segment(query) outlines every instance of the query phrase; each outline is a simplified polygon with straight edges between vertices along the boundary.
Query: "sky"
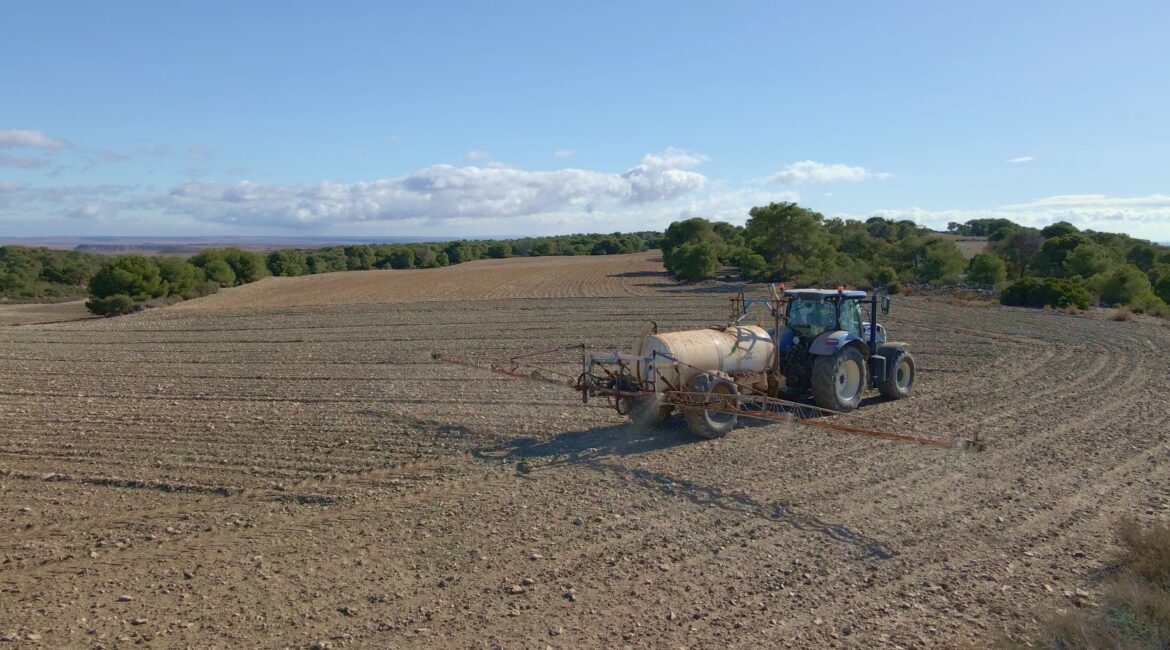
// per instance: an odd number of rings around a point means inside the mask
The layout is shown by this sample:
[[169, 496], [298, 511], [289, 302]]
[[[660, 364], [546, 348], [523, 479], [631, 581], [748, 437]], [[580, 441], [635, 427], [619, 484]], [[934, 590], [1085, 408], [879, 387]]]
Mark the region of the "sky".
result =
[[834, 218], [904, 217], [935, 228], [974, 218], [1005, 217], [1030, 226], [1058, 222], [1170, 242], [1170, 2], [1029, 1], [1025, 2], [509, 2], [69, 2], [7, 0], [0, 26], [0, 236], [198, 235], [483, 237], [664, 229], [671, 221], [697, 216], [743, 224], [752, 206], [790, 200]]

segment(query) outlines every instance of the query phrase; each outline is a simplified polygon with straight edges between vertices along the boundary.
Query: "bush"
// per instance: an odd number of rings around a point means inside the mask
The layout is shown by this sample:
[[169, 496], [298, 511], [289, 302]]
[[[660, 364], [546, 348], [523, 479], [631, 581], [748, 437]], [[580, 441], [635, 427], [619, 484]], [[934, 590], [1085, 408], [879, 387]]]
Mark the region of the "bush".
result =
[[1132, 264], [1126, 264], [1115, 269], [1107, 275], [1101, 289], [1101, 301], [1108, 305], [1131, 304], [1138, 298], [1152, 293], [1151, 285], [1146, 274]]
[[294, 250], [278, 250], [270, 253], [266, 260], [266, 266], [273, 276], [297, 276], [309, 274], [309, 269], [304, 252]]
[[150, 259], [141, 255], [125, 255], [112, 258], [103, 265], [89, 282], [89, 290], [91, 297], [100, 299], [120, 294], [128, 296], [134, 301], [144, 301], [165, 295], [167, 290], [163, 282], [159, 267]]
[[1088, 309], [1090, 304], [1090, 296], [1082, 282], [1076, 279], [1044, 278], [1028, 276], [1012, 284], [1001, 293], [1000, 302], [1005, 305], [1040, 308], [1046, 306], [1064, 307], [1072, 305], [1080, 309]]
[[181, 258], [173, 256], [159, 256], [152, 259], [160, 272], [160, 276], [165, 289], [165, 296], [178, 296], [184, 299], [195, 297], [195, 288], [197, 281], [198, 270], [192, 265]]
[[1006, 264], [999, 256], [989, 253], [979, 253], [972, 258], [968, 266], [967, 278], [970, 282], [994, 286], [1002, 283], [1006, 278]]
[[1122, 306], [1113, 310], [1110, 315], [1110, 319], [1114, 321], [1131, 321], [1133, 318], [1133, 311], [1127, 306]]
[[672, 265], [671, 271], [680, 281], [695, 281], [714, 277], [720, 267], [718, 253], [714, 245], [706, 241], [688, 242], [674, 249], [671, 255]]
[[110, 317], [129, 313], [136, 310], [137, 304], [130, 296], [123, 294], [114, 294], [100, 298], [93, 298], [86, 302], [86, 306], [88, 310], [96, 315]]

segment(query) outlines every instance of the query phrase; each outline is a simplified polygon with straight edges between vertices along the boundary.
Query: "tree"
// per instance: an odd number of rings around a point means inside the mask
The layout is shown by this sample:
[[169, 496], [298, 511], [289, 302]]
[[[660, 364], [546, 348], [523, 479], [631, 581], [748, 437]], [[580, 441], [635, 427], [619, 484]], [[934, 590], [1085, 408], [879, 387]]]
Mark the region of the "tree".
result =
[[1085, 243], [1077, 246], [1068, 252], [1061, 266], [1067, 275], [1087, 278], [1107, 271], [1115, 265], [1115, 261], [1110, 251], [1102, 246], [1094, 243]]
[[686, 242], [675, 249], [672, 258], [674, 262], [674, 268], [670, 269], [679, 280], [686, 281], [695, 281], [714, 277], [720, 267], [718, 253], [714, 244], [708, 241]]
[[1044, 240], [1037, 230], [1030, 228], [1019, 228], [1011, 231], [999, 231], [1003, 235], [1000, 239], [990, 242], [989, 250], [1003, 258], [1007, 262], [1009, 277], [1018, 278], [1023, 272], [1030, 265], [1043, 244]]
[[205, 279], [216, 284], [221, 287], [231, 287], [236, 285], [236, 277], [235, 273], [227, 261], [221, 258], [215, 258], [207, 261], [200, 267], [204, 274]]
[[790, 201], [751, 209], [745, 231], [745, 237], [753, 249], [768, 261], [777, 279], [815, 281], [823, 278], [833, 270], [834, 250], [828, 230], [823, 226], [824, 215], [801, 207]]
[[969, 281], [976, 283], [996, 286], [1004, 282], [1006, 278], [1006, 264], [999, 256], [989, 253], [979, 253], [972, 258], [968, 266], [967, 277]]
[[163, 296], [167, 290], [163, 283], [159, 267], [150, 259], [141, 255], [120, 255], [112, 258], [106, 262], [89, 282], [90, 297], [100, 299], [119, 294], [124, 294], [136, 302], [140, 302]]
[[196, 286], [198, 278], [198, 270], [191, 264], [182, 258], [174, 256], [158, 256], [152, 259], [160, 273], [161, 280], [165, 288], [165, 295], [172, 296], [178, 296], [185, 299], [196, 297]]
[[1068, 253], [1082, 244], [1093, 244], [1091, 239], [1080, 233], [1073, 233], [1046, 238], [1032, 262], [1032, 268], [1040, 275], [1059, 277], [1064, 275], [1063, 264]]
[[1152, 292], [1148, 276], [1135, 266], [1131, 264], [1126, 264], [1116, 268], [1107, 275], [1101, 289], [1101, 301], [1108, 305], [1128, 305], [1144, 295]]
[[309, 274], [309, 268], [305, 254], [300, 251], [291, 249], [275, 250], [267, 256], [266, 265], [271, 274], [277, 276], [297, 276]]
[[488, 257], [495, 259], [507, 258], [512, 256], [512, 247], [510, 243], [505, 241], [494, 242], [488, 246], [486, 253]]
[[263, 256], [255, 252], [231, 248], [227, 248], [227, 260], [237, 277], [237, 284], [244, 284], [254, 282], [270, 275]]
[[1081, 232], [1076, 227], [1069, 223], [1064, 221], [1060, 221], [1049, 225], [1042, 229], [1039, 233], [1046, 239], [1050, 239], [1078, 233]]
[[916, 272], [917, 279], [921, 282], [929, 282], [939, 284], [952, 283], [957, 281], [959, 274], [967, 267], [967, 262], [958, 246], [953, 240], [936, 237], [928, 237], [923, 248], [923, 259]]
[[1163, 301], [1170, 303], [1170, 264], [1166, 263], [1158, 263], [1153, 266], [1148, 274], [1154, 293]]

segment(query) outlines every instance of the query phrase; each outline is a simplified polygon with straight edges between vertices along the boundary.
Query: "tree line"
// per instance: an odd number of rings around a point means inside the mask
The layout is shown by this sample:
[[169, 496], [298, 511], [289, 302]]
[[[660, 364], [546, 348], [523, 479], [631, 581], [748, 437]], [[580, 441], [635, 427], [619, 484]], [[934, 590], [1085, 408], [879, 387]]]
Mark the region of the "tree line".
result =
[[944, 237], [911, 221], [875, 217], [862, 221], [831, 218], [788, 201], [751, 209], [745, 227], [695, 217], [670, 224], [660, 242], [666, 267], [677, 278], [686, 282], [712, 278], [729, 265], [737, 268], [742, 279], [754, 281], [783, 281], [794, 285], [883, 287], [896, 293], [902, 283], [952, 284], [964, 282], [1001, 288], [1001, 302], [1008, 305], [1088, 308], [1092, 304], [1125, 305], [1138, 312], [1170, 317], [1170, 248], [1122, 234], [1081, 230], [1064, 221], [1037, 230], [1005, 219], [977, 219], [947, 226], [953, 235], [986, 237], [988, 249], [967, 260], [953, 237]]
[[[645, 231], [632, 233], [588, 234], [506, 240], [461, 240], [442, 243], [366, 244], [304, 249], [280, 249], [264, 254], [233, 247], [205, 249], [187, 259], [175, 256], [118, 255], [108, 258], [97, 256], [97, 263], [87, 278], [77, 277], [88, 291], [87, 307], [95, 314], [111, 316], [217, 292], [221, 288], [247, 284], [269, 276], [292, 276], [356, 270], [436, 268], [479, 259], [555, 255], [601, 255], [639, 252], [658, 247], [661, 233]], [[74, 252], [60, 252], [66, 255], [86, 255]]]

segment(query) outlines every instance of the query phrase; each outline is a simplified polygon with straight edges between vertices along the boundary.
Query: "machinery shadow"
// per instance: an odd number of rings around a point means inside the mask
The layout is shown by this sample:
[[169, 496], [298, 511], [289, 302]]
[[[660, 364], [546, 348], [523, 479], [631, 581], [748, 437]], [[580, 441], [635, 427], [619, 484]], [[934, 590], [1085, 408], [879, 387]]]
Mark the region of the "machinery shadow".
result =
[[524, 475], [564, 466], [580, 467], [704, 507], [712, 507], [756, 517], [784, 525], [796, 530], [823, 535], [834, 541], [858, 547], [864, 557], [885, 560], [899, 554], [884, 543], [856, 532], [839, 523], [826, 522], [813, 515], [799, 512], [789, 503], [760, 501], [743, 492], [729, 491], [643, 468], [626, 466], [617, 461], [623, 458], [698, 442], [704, 440], [688, 432], [677, 417], [658, 427], [637, 427], [630, 425], [605, 426], [563, 433], [545, 441], [530, 437], [520, 437], [502, 441], [494, 447], [472, 451], [472, 455], [481, 460], [515, 464], [517, 472]]

